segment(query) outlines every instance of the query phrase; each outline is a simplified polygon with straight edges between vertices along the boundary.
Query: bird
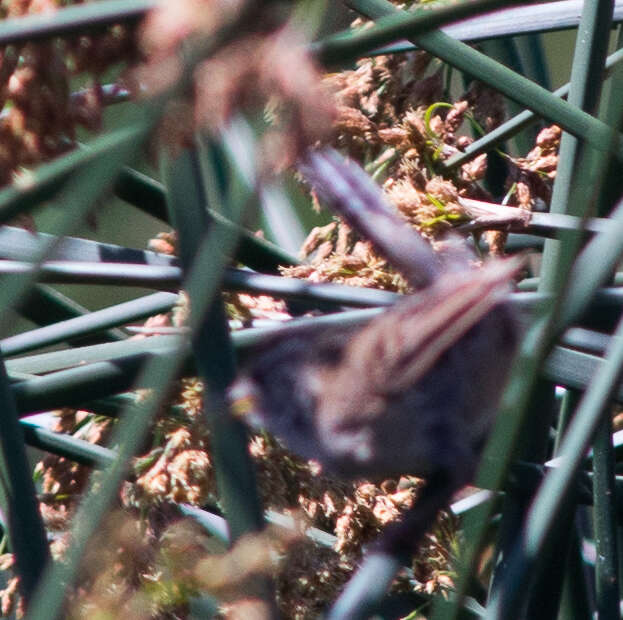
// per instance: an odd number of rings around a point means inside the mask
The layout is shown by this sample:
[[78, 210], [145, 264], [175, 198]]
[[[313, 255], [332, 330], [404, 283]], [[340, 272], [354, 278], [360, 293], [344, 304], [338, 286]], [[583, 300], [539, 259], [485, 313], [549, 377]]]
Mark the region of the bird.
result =
[[522, 265], [521, 259], [493, 259], [481, 267], [441, 275], [433, 284], [409, 296], [362, 326], [304, 327], [277, 332], [248, 357], [252, 360], [232, 387], [232, 394], [247, 398], [251, 404], [245, 418], [252, 427], [268, 430], [299, 456], [318, 461], [328, 473], [347, 480], [364, 479], [380, 480], [407, 474], [423, 477], [442, 471], [454, 490], [468, 482], [478, 462], [480, 451], [491, 427], [518, 341], [517, 319], [508, 301], [509, 283]]
[[[320, 463], [325, 473], [348, 481], [365, 480], [376, 482], [409, 474], [427, 479], [414, 505], [397, 521], [384, 529], [360, 574], [363, 580], [376, 571], [375, 561], [390, 557], [396, 558], [375, 591], [388, 587], [394, 570], [409, 558], [441, 509], [446, 507], [455, 493], [472, 480], [491, 429], [520, 338], [520, 322], [508, 299], [515, 278], [525, 264], [522, 256], [489, 259], [477, 267], [473, 255], [466, 256], [464, 242], [454, 237], [446, 241], [446, 258], [434, 252], [425, 240], [394, 213], [380, 189], [356, 162], [348, 161], [331, 148], [310, 151], [300, 160], [299, 171], [320, 199], [362, 237], [369, 239], [377, 251], [404, 276], [415, 291], [364, 325], [320, 327], [316, 325], [286, 326], [258, 344], [230, 390], [232, 399], [244, 398], [248, 405], [243, 419], [253, 429], [266, 429], [295, 454]], [[343, 595], [350, 602], [360, 585], [356, 576]]]

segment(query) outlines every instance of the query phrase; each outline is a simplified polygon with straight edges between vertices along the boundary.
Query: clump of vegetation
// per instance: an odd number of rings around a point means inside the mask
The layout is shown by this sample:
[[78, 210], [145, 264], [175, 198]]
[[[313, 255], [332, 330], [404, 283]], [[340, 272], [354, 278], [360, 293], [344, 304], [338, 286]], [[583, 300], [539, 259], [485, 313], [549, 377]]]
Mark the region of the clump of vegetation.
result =
[[[346, 4], [363, 15], [338, 36], [315, 35], [321, 3], [183, 0], [173, 3], [1, 2], [0, 229], [0, 273], [4, 274], [0, 395], [5, 409], [0, 458], [4, 488], [1, 611], [5, 617], [66, 618], [319, 617], [454, 617], [460, 608], [495, 618], [552, 618], [563, 609], [618, 615], [616, 449], [612, 444], [612, 422], [621, 364], [610, 289], [597, 291], [608, 279], [618, 286], [620, 208], [618, 72], [596, 118], [602, 77], [581, 78], [584, 59], [603, 67], [606, 50], [577, 46], [568, 103], [432, 28], [478, 12], [475, 6], [352, 0]], [[408, 471], [396, 478], [345, 481], [290, 452], [266, 431], [248, 431], [241, 421], [250, 406], [227, 395], [237, 369], [268, 342], [277, 324], [347, 325], [370, 318], [362, 308], [388, 305], [418, 289], [378, 241], [327, 207], [296, 167], [308, 150], [328, 147], [356, 161], [379, 186], [387, 205], [430, 246], [447, 272], [527, 248], [528, 259], [510, 303], [528, 311], [516, 368], [479, 475], [437, 519], [415, 552], [389, 559], [372, 577], [365, 570], [370, 548], [386, 530], [417, 508], [427, 482]], [[160, 234], [145, 233], [145, 252], [79, 239], [60, 241], [86, 223], [95, 231], [113, 195], [159, 219]], [[43, 282], [142, 286], [161, 291], [100, 312], [87, 310]], [[509, 98], [545, 118], [538, 131], [512, 142], [531, 120], [510, 120]], [[295, 203], [316, 214], [296, 257], [288, 253], [298, 224]], [[35, 236], [40, 206], [59, 208], [51, 237]], [[31, 472], [23, 442], [46, 452]], [[16, 336], [15, 311], [38, 325]], [[604, 17], [585, 38], [595, 41], [613, 25]], [[594, 523], [590, 528], [573, 519], [593, 505]], [[579, 554], [582, 539], [595, 547], [594, 559]], [[520, 35], [528, 26], [519, 19], [508, 35]], [[557, 246], [523, 233], [559, 238]], [[356, 205], [357, 187], [341, 191]], [[495, 58], [503, 48], [492, 44], [483, 49]], [[578, 562], [592, 579], [578, 580]], [[392, 583], [385, 597], [375, 581]], [[45, 411], [45, 422], [24, 416]], [[504, 5], [483, 0], [481, 9]], [[490, 501], [503, 489], [504, 502]], [[407, 50], [405, 35], [418, 45]]]

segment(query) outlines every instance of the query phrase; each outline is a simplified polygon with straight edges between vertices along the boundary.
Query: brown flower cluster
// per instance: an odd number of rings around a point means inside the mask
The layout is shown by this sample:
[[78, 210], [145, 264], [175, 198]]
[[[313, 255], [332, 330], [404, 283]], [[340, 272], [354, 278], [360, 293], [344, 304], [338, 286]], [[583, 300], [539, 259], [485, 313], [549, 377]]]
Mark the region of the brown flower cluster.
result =
[[[40, 481], [43, 501], [39, 505], [47, 529], [62, 534], [69, 525], [69, 521], [77, 502], [86, 485], [91, 470], [63, 457], [49, 454], [35, 466], [35, 475]], [[55, 432], [70, 434], [77, 438], [96, 444], [105, 444], [109, 437], [113, 427], [112, 418], [97, 416], [85, 411], [69, 409], [56, 411], [55, 422], [51, 428]]]
[[503, 118], [503, 102], [485, 90], [477, 98], [470, 91], [463, 100], [450, 104], [444, 102], [445, 95], [442, 69], [424, 52], [414, 52], [361, 60], [355, 70], [330, 75], [325, 80], [335, 91], [338, 104], [338, 117], [334, 127], [333, 144], [362, 163], [373, 176], [382, 183], [390, 199], [405, 217], [424, 234], [434, 238], [448, 229], [455, 221], [465, 219], [457, 200], [457, 195], [484, 196], [476, 182], [482, 179], [486, 171], [486, 154], [475, 158], [449, 179], [441, 179], [439, 162], [465, 148], [473, 139], [460, 132], [467, 116], [491, 128]]
[[131, 490], [126, 488], [126, 500], [134, 504], [146, 506], [155, 501], [183, 502], [198, 505], [204, 504], [213, 499], [215, 490], [211, 458], [209, 454], [209, 435], [201, 414], [203, 387], [197, 379], [186, 379], [181, 381], [178, 399], [174, 404], [176, 415], [171, 416], [168, 410], [158, 417], [155, 423], [153, 435], [156, 440], [152, 448], [136, 461], [135, 468], [137, 479]]
[[[328, 75], [324, 80], [334, 92], [337, 103], [337, 113], [332, 140], [334, 146], [359, 161], [382, 186], [389, 201], [395, 205], [401, 215], [433, 242], [454, 226], [468, 219], [458, 200], [460, 195], [483, 199], [488, 197], [477, 183], [486, 173], [487, 155], [480, 155], [447, 178], [441, 176], [439, 162], [465, 148], [473, 139], [461, 133], [463, 123], [468, 115], [490, 129], [502, 120], [504, 112], [502, 100], [485, 88], [473, 86], [464, 99], [454, 104], [444, 103], [443, 69], [424, 52], [414, 52], [360, 60], [356, 69]], [[368, 242], [360, 240], [341, 220], [311, 231], [300, 253], [308, 262], [302, 266], [283, 268], [282, 275], [404, 292], [408, 289], [401, 276], [393, 271], [373, 250]]]
[[[49, 159], [73, 148], [77, 128], [81, 126], [93, 130], [99, 129], [106, 96], [101, 86], [102, 74], [116, 63], [129, 63], [136, 55], [133, 33], [126, 27], [112, 26], [101, 34], [75, 36], [70, 38], [8, 46], [0, 54], [0, 186], [11, 182], [23, 169]], [[0, 17], [11, 18], [41, 12], [49, 12], [71, 3], [58, 0], [10, 0], [2, 3]], [[77, 73], [85, 77], [88, 89], [73, 97], [70, 92], [70, 81]]]
[[536, 139], [536, 145], [524, 158], [511, 158], [513, 165], [507, 184], [514, 184], [515, 190], [512, 198], [513, 203], [524, 209], [532, 210], [539, 200], [543, 204], [548, 204], [551, 198], [552, 182], [555, 177], [558, 161], [558, 153], [562, 132], [559, 126], [552, 125], [540, 131]]
[[[487, 169], [487, 155], [483, 154], [462, 165], [458, 171], [449, 173], [439, 163], [464, 149], [474, 140], [466, 131], [466, 121], [489, 132], [505, 120], [505, 108], [502, 95], [475, 81], [457, 103], [449, 104], [443, 74], [443, 67], [424, 52], [413, 52], [359, 60], [356, 69], [328, 75], [324, 81], [335, 91], [338, 111], [332, 141], [333, 145], [360, 162], [382, 185], [389, 199], [409, 222], [431, 240], [437, 239], [453, 226], [468, 219], [457, 200], [459, 196], [488, 201], [492, 200], [477, 182], [483, 179]], [[532, 209], [538, 200], [548, 202], [551, 189], [551, 180], [555, 172], [560, 134], [559, 128], [548, 128], [539, 134], [536, 148], [524, 158], [507, 158], [510, 171], [505, 183], [510, 193], [509, 205]], [[325, 239], [316, 255], [324, 257], [324, 262], [310, 270], [292, 270], [288, 275], [331, 280], [340, 270], [333, 266], [343, 252], [337, 251], [337, 239], [329, 252]], [[497, 231], [489, 234], [493, 253], [503, 254], [505, 234]], [[314, 230], [306, 245], [316, 246], [318, 237], [326, 234], [324, 230]], [[349, 279], [354, 284], [358, 284], [357, 277]], [[349, 262], [346, 257], [338, 262]]]
[[314, 228], [307, 238], [300, 252], [301, 258], [305, 259], [305, 263], [301, 265], [281, 268], [281, 274], [287, 277], [304, 278], [314, 282], [330, 282], [348, 284], [354, 286], [377, 288], [385, 290], [403, 292], [407, 291], [407, 285], [403, 277], [389, 266], [386, 261], [375, 253], [370, 242], [360, 240], [344, 222], [336, 220], [325, 226]]
[[[531, 211], [538, 206], [543, 206], [549, 203], [558, 161], [558, 152], [560, 144], [561, 132], [559, 126], [553, 125], [542, 130], [536, 137], [536, 146], [523, 158], [519, 157], [515, 158], [508, 156], [509, 172], [505, 185], [508, 191], [508, 206], [516, 206], [526, 211]], [[503, 231], [486, 231], [485, 237], [489, 245], [490, 255], [503, 256], [507, 233]]]
[[[213, 505], [217, 500], [208, 436], [202, 417], [202, 384], [195, 379], [182, 380], [177, 397], [154, 423], [152, 447], [135, 460], [135, 481], [125, 483], [121, 497], [122, 509], [112, 514], [97, 540], [92, 542], [81, 579], [67, 606], [72, 618], [82, 618], [97, 611], [115, 616], [128, 613], [137, 618], [187, 617], [189, 600], [198, 593], [210, 593], [226, 604], [220, 609], [227, 618], [235, 618], [255, 600], [248, 598], [256, 574], [268, 574], [276, 576], [278, 603], [285, 618], [313, 618], [332, 600], [359, 562], [362, 545], [376, 538], [386, 525], [396, 520], [415, 502], [422, 481], [407, 477], [377, 485], [365, 482], [349, 484], [324, 477], [316, 464], [298, 459], [265, 434], [253, 435], [248, 449], [257, 466], [259, 489], [266, 508], [294, 516], [295, 531], [263, 534], [225, 554], [222, 545], [175, 512], [173, 504]], [[90, 470], [52, 455], [37, 467], [43, 479], [42, 511], [47, 526], [58, 534], [57, 556], [64, 553], [67, 529]], [[95, 443], [103, 443], [110, 433], [111, 420], [82, 412], [63, 410], [58, 415], [56, 428]], [[424, 554], [416, 562], [415, 577], [420, 588], [429, 590], [450, 585], [443, 542], [428, 543], [426, 554], [434, 547], [430, 563]], [[301, 535], [311, 526], [334, 535], [332, 546], [321, 545]], [[14, 579], [0, 595], [8, 614], [19, 602]], [[402, 578], [397, 587], [414, 587]]]
[[225, 293], [224, 297], [226, 304], [226, 309], [228, 316], [234, 321], [230, 321], [230, 326], [237, 328], [240, 327], [253, 327], [255, 320], [284, 321], [292, 318], [284, 301], [276, 299], [267, 295], [251, 295], [243, 293]]

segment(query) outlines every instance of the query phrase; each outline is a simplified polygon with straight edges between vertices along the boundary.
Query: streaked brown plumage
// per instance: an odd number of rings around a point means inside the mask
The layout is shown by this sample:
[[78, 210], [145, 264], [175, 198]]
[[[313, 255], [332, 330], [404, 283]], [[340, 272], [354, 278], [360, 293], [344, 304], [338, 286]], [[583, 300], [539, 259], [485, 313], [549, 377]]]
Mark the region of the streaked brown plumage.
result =
[[516, 334], [514, 316], [505, 300], [509, 281], [519, 267], [518, 260], [491, 261], [482, 268], [446, 274], [430, 287], [408, 297], [361, 328], [304, 329], [276, 336], [265, 344], [237, 385], [239, 394], [243, 383], [254, 399], [253, 421], [275, 434], [297, 454], [320, 461], [329, 471], [346, 478], [381, 478], [404, 474], [429, 475], [440, 468], [466, 481], [475, 466], [479, 449], [488, 432], [515, 348]]

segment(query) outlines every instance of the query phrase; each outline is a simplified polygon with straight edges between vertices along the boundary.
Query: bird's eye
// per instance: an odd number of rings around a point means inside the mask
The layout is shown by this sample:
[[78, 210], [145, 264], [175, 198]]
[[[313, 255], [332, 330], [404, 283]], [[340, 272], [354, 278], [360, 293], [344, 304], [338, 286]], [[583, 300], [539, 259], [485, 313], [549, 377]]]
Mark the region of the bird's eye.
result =
[[336, 342], [318, 350], [318, 362], [325, 365], [336, 366], [342, 361], [344, 354], [344, 343], [340, 342]]

